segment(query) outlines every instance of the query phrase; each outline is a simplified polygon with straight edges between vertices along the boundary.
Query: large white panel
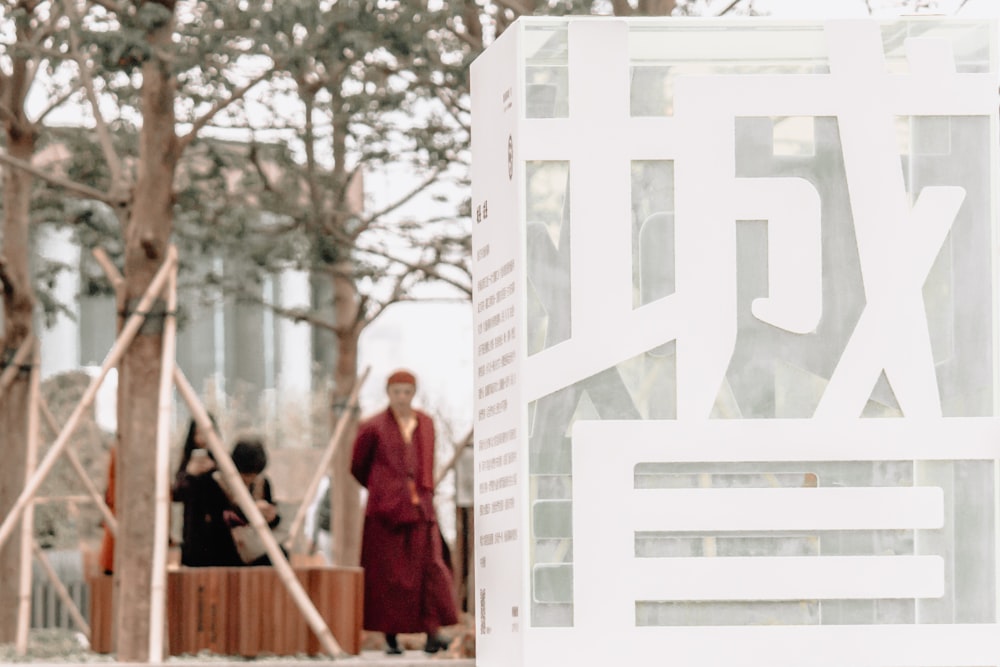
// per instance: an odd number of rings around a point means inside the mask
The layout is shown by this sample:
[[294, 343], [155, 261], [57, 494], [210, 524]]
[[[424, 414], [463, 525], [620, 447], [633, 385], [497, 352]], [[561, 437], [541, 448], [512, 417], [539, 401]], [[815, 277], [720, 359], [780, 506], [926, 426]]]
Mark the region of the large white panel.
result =
[[940, 528], [943, 523], [943, 494], [941, 488], [875, 488], [739, 489], [643, 489], [631, 494], [635, 530], [677, 531], [822, 530], [868, 530], [892, 528]]
[[[857, 420], [839, 422], [836, 430], [823, 420], [683, 421], [577, 421], [573, 433], [574, 628], [581, 633], [609, 630], [626, 642], [638, 642], [655, 631], [672, 638], [671, 627], [641, 627], [636, 621], [636, 605], [643, 600], [677, 601], [692, 604], [705, 601], [828, 600], [875, 600], [941, 598], [956, 584], [946, 574], [942, 554], [884, 555], [815, 555], [800, 557], [721, 557], [707, 553], [700, 557], [637, 558], [635, 539], [640, 531], [702, 535], [709, 541], [724, 533], [762, 535], [793, 531], [808, 534], [826, 530], [898, 528], [954, 530], [955, 516], [943, 513], [941, 489], [926, 487], [636, 489], [636, 466], [654, 462], [684, 465], [683, 471], [705, 469], [709, 462], [757, 461], [774, 467], [791, 460], [799, 469], [817, 461], [886, 461], [900, 454], [899, 443], [924, 443], [923, 452], [958, 457], [967, 454], [977, 458], [1000, 441], [1000, 419]], [[782, 647], [800, 645], [813, 629], [788, 626], [780, 636]], [[689, 664], [718, 664], [719, 655], [713, 651], [711, 660], [692, 652]], [[864, 630], [875, 638], [882, 629], [889, 642], [897, 631], [891, 625]], [[980, 658], [996, 650], [992, 641], [970, 652]], [[875, 661], [860, 664], [925, 664], [901, 661]], [[956, 624], [949, 630], [958, 638], [968, 630]], [[734, 626], [732, 638], [754, 637]], [[785, 664], [781, 655], [767, 661]], [[823, 658], [808, 664], [828, 664]], [[949, 439], [933, 439], [947, 432]]]
[[476, 369], [478, 660], [486, 665], [631, 664], [929, 667], [1000, 666], [998, 496], [1000, 451], [997, 280], [998, 24], [940, 18], [832, 21], [521, 18], [473, 66], [473, 249]]
[[637, 559], [631, 565], [624, 593], [632, 600], [768, 600], [871, 599], [941, 597], [944, 587], [943, 560], [935, 556], [902, 557], [884, 556], [852, 557], [740, 557]]
[[746, 666], [791, 667], [841, 667], [848, 665], [899, 667], [985, 667], [1000, 664], [996, 624], [954, 626], [928, 625], [869, 627], [849, 626], [786, 627], [718, 627], [642, 628], [635, 631], [626, 631], [613, 627], [563, 629], [531, 633], [526, 650], [532, 665], [586, 664], [637, 665], [684, 665], [688, 667]]
[[473, 62], [473, 115], [478, 119], [472, 133], [473, 169], [473, 318], [475, 414], [474, 441], [476, 467], [474, 501], [476, 538], [474, 580], [478, 662], [485, 667], [508, 667], [523, 663], [521, 624], [528, 583], [523, 574], [523, 560], [528, 538], [524, 484], [526, 473], [524, 410], [520, 394], [520, 369], [525, 353], [523, 262], [523, 240], [518, 224], [522, 212], [524, 171], [519, 154], [518, 119], [526, 97], [518, 64], [521, 46], [519, 30], [510, 30], [491, 46], [490, 57], [482, 57]]

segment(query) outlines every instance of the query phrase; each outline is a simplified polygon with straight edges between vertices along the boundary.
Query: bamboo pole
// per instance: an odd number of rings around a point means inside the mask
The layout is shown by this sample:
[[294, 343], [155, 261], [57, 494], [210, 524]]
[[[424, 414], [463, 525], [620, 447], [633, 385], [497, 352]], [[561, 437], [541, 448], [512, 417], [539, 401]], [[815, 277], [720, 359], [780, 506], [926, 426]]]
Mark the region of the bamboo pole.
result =
[[17, 655], [25, 656], [27, 652], [30, 626], [31, 596], [33, 573], [31, 555], [31, 540], [33, 536], [33, 523], [34, 515], [33, 508], [30, 504], [22, 515], [21, 532], [18, 612], [15, 639], [15, 650]]
[[31, 345], [32, 337], [28, 335], [22, 343], [9, 364], [0, 375], [0, 399], [26, 360], [31, 351]]
[[[101, 267], [112, 286], [115, 294], [115, 302], [116, 322], [115, 326], [116, 334], [120, 336], [125, 324], [125, 313], [127, 309], [127, 291], [124, 278], [121, 273], [108, 257], [102, 247], [92, 248], [92, 254]], [[118, 611], [121, 585], [122, 581], [120, 576], [113, 577], [110, 605], [111, 619], [111, 633], [110, 638], [112, 647], [118, 645], [118, 630], [121, 619]], [[110, 471], [117, 476], [120, 467], [116, 467], [115, 471]], [[116, 439], [115, 447], [120, 446], [120, 440]], [[117, 540], [118, 536], [115, 530], [113, 537]], [[118, 551], [116, 542], [112, 550]], [[171, 245], [170, 251], [175, 250]], [[116, 455], [117, 451], [110, 454]], [[116, 560], [113, 555], [111, 560]], [[115, 365], [120, 364], [120, 360]], [[117, 529], [117, 520], [115, 525]]]
[[199, 428], [205, 433], [208, 446], [225, 483], [257, 534], [261, 537], [274, 569], [325, 651], [332, 657], [339, 658], [347, 655], [339, 645], [299, 581], [233, 463], [230, 454], [226, 451], [214, 429], [206, 411], [181, 369], [175, 366], [173, 371], [175, 384], [186, 402]]
[[352, 413], [357, 404], [361, 387], [370, 373], [371, 367], [367, 366], [355, 382], [347, 401], [346, 407], [339, 417], [333, 433], [322, 456], [315, 472], [303, 496], [303, 501], [299, 506], [290, 526], [286, 540], [288, 545], [294, 545], [299, 536], [309, 507], [309, 501], [314, 497], [324, 475], [329, 474], [329, 470]]
[[92, 250], [92, 254], [106, 275], [114, 290], [116, 298], [116, 311], [118, 315], [116, 319], [116, 330], [120, 331], [123, 324], [123, 315], [126, 305], [126, 291], [124, 288], [125, 282], [124, 278], [117, 268], [110, 259], [103, 248], [97, 247]]
[[156, 439], [156, 459], [154, 537], [151, 582], [149, 655], [149, 662], [162, 662], [164, 658], [164, 644], [168, 543], [168, 528], [170, 500], [169, 473], [170, 419], [173, 413], [173, 370], [176, 364], [176, 320], [177, 296], [176, 291], [177, 265], [171, 268], [167, 286], [167, 310], [163, 336]]
[[[88, 497], [97, 507], [101, 513], [104, 520], [113, 535], [117, 536], [117, 522], [110, 509], [107, 505], [104, 498], [87, 473], [74, 450], [67, 447], [64, 452], [71, 466], [85, 487]], [[55, 437], [61, 430], [44, 397], [40, 395], [40, 406], [47, 425]]]
[[[18, 614], [15, 643], [17, 655], [23, 656], [27, 653], [30, 624], [32, 580], [32, 546], [34, 539], [34, 504], [30, 503], [22, 514], [21, 523], [19, 598]], [[38, 410], [40, 381], [39, 376], [40, 358], [38, 340], [31, 336], [32, 362], [29, 379], [29, 387], [28, 433], [25, 465], [26, 481], [34, 473], [38, 457]]]
[[434, 481], [435, 488], [443, 479], [457, 464], [465, 448], [472, 444], [474, 430], [471, 428], [468, 434], [454, 450], [454, 454], [447, 464], [439, 471]]
[[60, 599], [61, 599], [73, 621], [82, 632], [90, 639], [91, 634], [91, 630], [89, 625], [86, 621], [64, 585], [52, 567], [46, 555], [39, 545], [36, 540], [32, 540], [32, 549], [34, 554]]
[[116, 293], [120, 292], [124, 282], [124, 278], [112, 262], [103, 248], [98, 247], [92, 250], [92, 255], [98, 263], [111, 283], [113, 288]]
[[[83, 494], [65, 494], [61, 495], [38, 496], [33, 499], [36, 505], [40, 505], [54, 503], [65, 503], [68, 507], [71, 506], [75, 507], [78, 503], [85, 502], [90, 502], [91, 498], [87, 495]], [[73, 510], [67, 509], [71, 514], [71, 518], [76, 516], [72, 514]]]
[[131, 315], [105, 359], [97, 376], [93, 379], [70, 416], [59, 435], [0, 526], [0, 547], [4, 544], [9, 537], [17, 520], [55, 463], [78, 424], [84, 412], [95, 398], [97, 391], [112, 366], [116, 365], [137, 333], [151, 304], [161, 291], [169, 275], [169, 269], [177, 260], [176, 250], [172, 245], [168, 250], [166, 259], [150, 284], [136, 308], [136, 312]]

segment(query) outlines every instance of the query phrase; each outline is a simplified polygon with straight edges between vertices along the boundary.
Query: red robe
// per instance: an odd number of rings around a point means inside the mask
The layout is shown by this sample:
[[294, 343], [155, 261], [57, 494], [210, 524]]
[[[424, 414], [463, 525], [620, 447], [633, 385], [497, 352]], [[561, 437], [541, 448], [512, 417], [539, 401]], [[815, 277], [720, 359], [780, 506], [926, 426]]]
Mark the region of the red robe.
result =
[[351, 473], [368, 491], [361, 557], [361, 564], [365, 571], [364, 627], [369, 630], [393, 633], [436, 632], [439, 627], [458, 623], [450, 573], [443, 560], [440, 535], [433, 504], [434, 428], [431, 417], [415, 410], [418, 423], [408, 447], [391, 410], [387, 409], [361, 424], [354, 445]]
[[[101, 546], [99, 554], [99, 565], [102, 573], [109, 574], [113, 572], [115, 538], [106, 522], [103, 527], [103, 533]], [[108, 480], [105, 495], [105, 502], [112, 514], [115, 515], [116, 473], [116, 447], [112, 447], [109, 452]]]

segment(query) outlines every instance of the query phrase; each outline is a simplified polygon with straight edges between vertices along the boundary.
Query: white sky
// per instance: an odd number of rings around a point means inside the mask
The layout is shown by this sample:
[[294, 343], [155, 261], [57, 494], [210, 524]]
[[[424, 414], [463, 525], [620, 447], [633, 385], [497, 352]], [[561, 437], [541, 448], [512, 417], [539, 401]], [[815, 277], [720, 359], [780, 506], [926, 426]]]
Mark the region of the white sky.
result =
[[[754, 5], [757, 10], [780, 18], [838, 18], [865, 17], [869, 15], [864, 0], [756, 0]], [[963, 7], [960, 0], [941, 0], [937, 3], [941, 13], [952, 15], [958, 7], [962, 6], [959, 16], [966, 17], [1000, 17], [1000, 0], [968, 0]], [[896, 15], [900, 13], [898, 9], [883, 8], [883, 5], [896, 4], [880, 0], [872, 0], [871, 4], [876, 11], [876, 16]]]
[[473, 368], [472, 315], [471, 305], [467, 303], [410, 303], [393, 304], [362, 333], [359, 351], [360, 370], [369, 365], [372, 369], [360, 396], [362, 414], [370, 414], [386, 406], [385, 380], [392, 371], [402, 367], [412, 370], [419, 380], [415, 405], [438, 418], [439, 437], [443, 443], [447, 441], [445, 420], [454, 431], [454, 438], [460, 439], [472, 425]]

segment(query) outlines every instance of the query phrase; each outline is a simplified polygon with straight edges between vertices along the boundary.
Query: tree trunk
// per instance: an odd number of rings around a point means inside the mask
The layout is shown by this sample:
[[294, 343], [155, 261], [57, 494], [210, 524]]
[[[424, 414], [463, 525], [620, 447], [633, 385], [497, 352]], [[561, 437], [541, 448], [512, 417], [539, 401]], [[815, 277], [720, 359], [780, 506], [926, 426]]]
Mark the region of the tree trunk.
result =
[[676, 0], [639, 0], [638, 7], [638, 14], [645, 16], [670, 16], [677, 5]]
[[[3, 170], [3, 245], [0, 254], [0, 286], [3, 290], [3, 316], [4, 329], [0, 351], [5, 361], [32, 335], [32, 317], [35, 300], [29, 267], [29, 218], [33, 177], [28, 172], [6, 166]], [[24, 488], [26, 467], [27, 419], [30, 396], [29, 373], [19, 372], [0, 400], [0, 451], [3, 455], [3, 464], [0, 468], [0, 517], [5, 517]], [[15, 640], [17, 624], [20, 563], [20, 531], [15, 530], [0, 551], [0, 643], [9, 643]], [[22, 113], [6, 124], [7, 152], [13, 157], [29, 163], [34, 153], [36, 135]], [[24, 107], [16, 104], [7, 107], [16, 109]], [[12, 95], [16, 103], [19, 97]]]
[[[119, 527], [115, 557], [117, 602], [115, 612], [117, 660], [123, 662], [147, 662], [149, 657], [151, 580], [154, 544], [154, 506], [156, 421], [161, 360], [163, 317], [152, 317], [134, 340], [120, 363], [119, 392], [119, 449], [116, 505], [119, 509]], [[169, 63], [161, 55], [172, 52], [173, 20], [147, 35], [154, 55], [143, 64], [141, 97], [143, 113], [137, 182], [125, 234], [124, 285], [127, 307], [130, 311], [148, 286], [164, 259], [172, 230], [174, 197], [173, 183], [178, 157], [178, 142], [175, 131], [174, 101], [176, 86]], [[162, 298], [156, 302], [161, 308], [165, 302]], [[162, 3], [171, 10], [173, 3]]]
[[[331, 402], [333, 409], [331, 428], [335, 425], [340, 413], [338, 406], [345, 406], [358, 375], [358, 346], [363, 323], [358, 292], [354, 277], [354, 266], [349, 254], [351, 250], [341, 247], [337, 254], [338, 260], [331, 267], [333, 294], [334, 322], [338, 330], [337, 337], [338, 352], [335, 364]], [[331, 503], [332, 556], [335, 565], [356, 567], [360, 562], [362, 516], [360, 502], [360, 486], [350, 473], [351, 457], [358, 421], [354, 415], [345, 431], [345, 435], [332, 464]], [[334, 164], [329, 178], [335, 195], [332, 215], [327, 223], [342, 235], [346, 233], [345, 224], [353, 215], [361, 213], [362, 201], [352, 201], [349, 175], [346, 168], [349, 114], [336, 110], [342, 107], [339, 84], [327, 87], [333, 99], [333, 133], [331, 142]], [[341, 83], [342, 71], [332, 78]]]
[[[360, 503], [360, 486], [350, 473], [351, 456], [358, 423], [356, 416], [349, 423], [332, 464], [331, 505], [332, 510], [331, 527], [333, 538], [333, 560], [335, 565], [346, 566], [357, 566], [360, 561], [362, 515]], [[352, 390], [358, 374], [358, 345], [361, 329], [357, 324], [359, 307], [356, 288], [349, 272], [350, 267], [343, 262], [337, 267], [333, 281], [335, 321], [342, 331], [337, 337], [338, 349], [331, 400], [333, 410], [331, 425], [333, 429]]]

